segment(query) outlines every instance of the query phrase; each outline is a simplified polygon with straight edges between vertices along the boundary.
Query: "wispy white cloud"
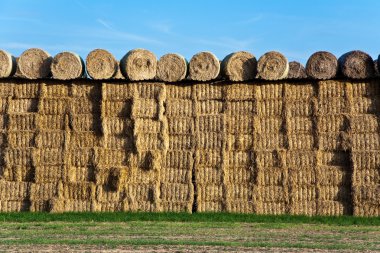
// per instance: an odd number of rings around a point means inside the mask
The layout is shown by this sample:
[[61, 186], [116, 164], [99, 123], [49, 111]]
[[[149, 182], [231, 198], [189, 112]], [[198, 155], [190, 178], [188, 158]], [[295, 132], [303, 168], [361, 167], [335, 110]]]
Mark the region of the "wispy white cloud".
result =
[[99, 32], [101, 33], [97, 35], [105, 35], [110, 36], [114, 38], [117, 38], [129, 40], [139, 42], [151, 44], [163, 44], [163, 43], [157, 40], [147, 37], [136, 34], [126, 32], [115, 29], [111, 24], [103, 19], [99, 18], [95, 20], [106, 30]]
[[172, 32], [172, 25], [168, 22], [155, 22], [157, 23], [153, 23], [149, 25], [153, 30], [163, 33], [167, 34], [171, 34]]
[[259, 14], [253, 17], [248, 18], [244, 20], [239, 21], [234, 24], [239, 25], [248, 25], [256, 23], [264, 18], [264, 14]]

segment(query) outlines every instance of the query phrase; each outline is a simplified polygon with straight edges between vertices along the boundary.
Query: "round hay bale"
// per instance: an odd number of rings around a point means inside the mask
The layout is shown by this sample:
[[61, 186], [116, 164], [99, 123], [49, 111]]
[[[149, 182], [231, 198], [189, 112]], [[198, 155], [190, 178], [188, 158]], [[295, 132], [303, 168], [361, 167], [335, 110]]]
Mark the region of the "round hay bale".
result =
[[86, 69], [89, 76], [93, 79], [99, 80], [112, 78], [116, 73], [117, 72], [118, 64], [116, 60], [113, 55], [109, 52], [103, 49], [95, 49], [88, 54], [86, 58]]
[[286, 78], [289, 70], [289, 64], [287, 58], [282, 54], [278, 52], [274, 51], [266, 52], [263, 56], [262, 55], [258, 61], [257, 68], [257, 72], [258, 72], [257, 76], [265, 80], [278, 80]]
[[52, 57], [45, 51], [41, 49], [36, 48], [32, 48], [27, 50], [23, 52], [19, 58], [18, 63], [19, 70], [21, 75], [26, 78], [31, 79], [46, 78], [50, 76], [50, 66], [52, 61]]
[[310, 77], [314, 79], [320, 80], [324, 80], [333, 78], [337, 75], [338, 69], [338, 61], [337, 59], [332, 53], [324, 51], [320, 51], [311, 55], [308, 60], [306, 66], [306, 74]]
[[220, 72], [220, 63], [218, 59], [213, 53], [209, 52], [202, 52], [195, 54], [191, 59], [189, 65], [189, 77], [191, 80], [202, 81], [207, 81], [212, 80], [217, 78]]
[[157, 65], [157, 59], [155, 55], [151, 52], [145, 49], [133, 49], [126, 54], [120, 61], [120, 68], [123, 75], [130, 80], [135, 81], [149, 80], [153, 79], [156, 75]]
[[257, 61], [254, 55], [248, 52], [244, 51], [239, 51], [241, 52], [236, 52], [228, 55], [223, 59], [222, 64], [222, 69], [223, 75], [227, 78], [232, 81], [245, 81], [254, 79], [256, 75], [257, 67]]
[[379, 61], [380, 57], [376, 60], [374, 60], [374, 67], [375, 75], [374, 73], [375, 77], [379, 77], [380, 75], [379, 65]]
[[11, 55], [11, 54], [4, 50], [0, 50], [0, 78], [4, 78], [12, 76], [16, 71], [17, 66], [16, 62], [16, 58]]
[[370, 78], [374, 76], [375, 72], [373, 58], [363, 51], [355, 50], [356, 51], [351, 51], [341, 56], [338, 61], [340, 70], [343, 75], [348, 78], [357, 79], [361, 79]]
[[169, 53], [162, 56], [159, 60], [157, 64], [157, 78], [160, 80], [167, 82], [175, 82], [180, 81], [186, 78], [187, 70], [187, 62], [184, 57], [178, 54], [173, 53]]
[[54, 57], [52, 61], [51, 68], [52, 77], [56, 79], [63, 80], [70, 80], [78, 78], [83, 77], [84, 73], [84, 64], [83, 60], [80, 56], [75, 53], [69, 52], [61, 52]]
[[302, 79], [307, 78], [305, 67], [300, 63], [296, 61], [291, 61], [293, 62], [289, 62], [289, 71], [287, 77], [289, 79]]

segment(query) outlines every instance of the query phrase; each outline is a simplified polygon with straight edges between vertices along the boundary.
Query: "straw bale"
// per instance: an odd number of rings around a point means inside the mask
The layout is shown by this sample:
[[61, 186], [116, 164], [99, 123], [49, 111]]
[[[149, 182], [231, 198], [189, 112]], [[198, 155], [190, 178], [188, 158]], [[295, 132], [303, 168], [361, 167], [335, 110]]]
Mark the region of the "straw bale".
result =
[[365, 115], [359, 115], [351, 116], [350, 125], [351, 134], [352, 133], [368, 133], [372, 132], [377, 129], [378, 129], [379, 125], [378, 119], [376, 115], [369, 115], [363, 114]]
[[25, 165], [19, 166], [5, 167], [3, 164], [0, 170], [0, 178], [1, 178], [8, 181], [29, 182], [34, 180], [35, 176], [35, 169], [33, 166]]
[[56, 99], [58, 98], [44, 98], [38, 107], [39, 113], [47, 115], [63, 115], [69, 111], [69, 100], [64, 98]]
[[153, 134], [144, 133], [136, 136], [135, 137], [135, 143], [137, 150], [142, 151], [157, 150], [162, 148], [163, 143], [161, 139], [160, 138], [160, 134], [155, 133]]
[[170, 135], [169, 138], [169, 144], [168, 149], [171, 150], [187, 150], [192, 149], [195, 145], [194, 139], [192, 135]]
[[217, 83], [211, 83], [213, 82], [209, 83], [203, 83], [195, 84], [193, 87], [195, 95], [197, 101], [208, 100], [213, 100], [224, 99], [225, 92], [224, 91], [225, 88], [221, 85]]
[[197, 212], [218, 212], [225, 211], [225, 204], [222, 202], [224, 201], [207, 201], [197, 200]]
[[252, 157], [251, 152], [247, 151], [243, 151], [233, 150], [234, 151], [225, 152], [223, 155], [223, 164], [228, 167], [249, 167], [252, 163]]
[[227, 208], [228, 212], [237, 213], [254, 213], [255, 211], [255, 205], [253, 202], [249, 201], [232, 201], [234, 200], [227, 202]]
[[307, 77], [305, 67], [300, 63], [296, 61], [293, 61], [289, 62], [289, 71], [287, 77], [287, 79], [306, 79]]
[[321, 132], [337, 132], [344, 131], [347, 129], [348, 125], [347, 117], [341, 114], [339, 115], [332, 114], [328, 115], [324, 115], [318, 116], [318, 131]]
[[[127, 166], [129, 165], [130, 155], [126, 152], [123, 150], [107, 149], [103, 148], [101, 149], [97, 149], [94, 155], [91, 150], [92, 149], [82, 149], [83, 154], [82, 156], [77, 158], [79, 163], [78, 162], [78, 165], [81, 164], [85, 166], [90, 165], [95, 162], [97, 165], [102, 166], [117, 166], [115, 167], [123, 166]], [[73, 158], [76, 158], [76, 154], [74, 154], [79, 152], [75, 151], [72, 155]], [[93, 156], [95, 159], [95, 161], [93, 161]]]
[[209, 184], [211, 183], [204, 184], [198, 183], [197, 186], [197, 202], [204, 201], [222, 201], [224, 198], [224, 186], [220, 184]]
[[34, 98], [27, 98], [25, 99], [12, 99], [9, 101], [8, 110], [9, 113], [20, 113], [37, 112], [38, 99]]
[[260, 211], [258, 211], [258, 214], [268, 214], [275, 215], [286, 214], [286, 204], [283, 202], [263, 202], [262, 205], [262, 207]]
[[194, 130], [194, 121], [193, 119], [189, 117], [184, 118], [178, 117], [174, 117], [172, 118], [168, 118], [168, 133], [171, 134], [191, 134]]
[[5, 164], [8, 166], [20, 166], [31, 165], [33, 164], [33, 160], [32, 156], [33, 148], [6, 148], [4, 151], [4, 156]]
[[129, 83], [125, 83], [119, 84], [121, 83], [103, 83], [103, 90], [102, 99], [105, 101], [120, 101], [122, 102], [126, 100], [130, 100], [133, 98], [134, 94], [134, 84]]
[[174, 99], [172, 100], [181, 99], [191, 99], [192, 97], [192, 90], [193, 85], [166, 85], [165, 87], [167, 95], [167, 100]]
[[349, 185], [347, 186], [336, 186], [329, 185], [325, 186], [318, 186], [318, 200], [327, 201], [333, 200], [334, 201], [349, 201], [351, 198], [351, 190]]
[[239, 51], [241, 52], [236, 52], [228, 55], [223, 59], [221, 69], [225, 77], [232, 81], [243, 81], [252, 80], [256, 76], [257, 66], [257, 61], [254, 55], [248, 52], [244, 51]]
[[87, 166], [89, 167], [69, 167], [68, 172], [66, 176], [65, 181], [70, 182], [91, 182], [95, 181], [95, 168], [91, 166]]
[[195, 167], [195, 172], [194, 170], [195, 176], [194, 174], [195, 178], [197, 184], [208, 184], [206, 183], [215, 184], [221, 184], [222, 182], [223, 176], [221, 168], [217, 167], [204, 167], [200, 165]]
[[353, 211], [353, 215], [356, 216], [364, 216], [368, 217], [373, 216], [371, 217], [376, 217], [380, 216], [380, 209], [378, 204], [375, 204], [364, 202], [357, 205], [354, 205]]
[[228, 176], [228, 180], [227, 182], [231, 184], [238, 184], [242, 183], [244, 184], [248, 184], [254, 181], [254, 173], [252, 170], [252, 168], [245, 166], [241, 166], [243, 167], [229, 167], [227, 170]]
[[192, 177], [192, 173], [191, 168], [184, 168], [186, 169], [180, 168], [170, 168], [162, 167], [160, 173], [160, 179], [162, 182], [173, 183], [179, 183], [183, 184], [186, 183], [191, 182]]
[[87, 131], [89, 132], [76, 132], [70, 133], [70, 144], [67, 145], [71, 147], [72, 148], [88, 148], [93, 147], [100, 146], [100, 141], [101, 143], [100, 137], [95, 134], [91, 131]]
[[259, 58], [257, 65], [257, 73], [258, 71], [257, 77], [266, 80], [278, 80], [286, 78], [288, 74], [289, 68], [289, 64], [287, 58], [279, 52], [271, 51], [264, 54], [264, 55]]
[[354, 170], [361, 169], [377, 169], [380, 165], [380, 152], [378, 151], [364, 150], [352, 152], [351, 158], [352, 160]]
[[17, 67], [16, 58], [6, 51], [4, 50], [0, 50], [0, 78], [4, 78], [12, 76], [15, 74]]
[[151, 52], [147, 50], [143, 49], [135, 49], [130, 51], [121, 59], [120, 64], [120, 68], [123, 75], [128, 79], [132, 81], [149, 80], [154, 78], [156, 74], [157, 66], [157, 59], [155, 55]]
[[284, 146], [284, 134], [274, 133], [269, 133], [264, 135], [258, 134], [260, 133], [255, 133], [253, 136], [254, 139], [253, 148], [257, 150], [272, 150], [280, 148]]
[[154, 99], [135, 99], [133, 102], [132, 108], [131, 117], [136, 118], [153, 118], [153, 119], [158, 117], [158, 108], [157, 101]]
[[314, 130], [313, 127], [313, 119], [309, 117], [301, 116], [296, 116], [288, 118], [286, 124], [286, 128], [289, 133], [295, 133], [293, 134], [302, 133], [308, 133], [312, 134]]
[[72, 99], [69, 103], [71, 108], [70, 108], [72, 113], [77, 114], [100, 114], [101, 112], [101, 106], [95, 101], [92, 100], [88, 98], [74, 98], [76, 99]]
[[52, 76], [54, 79], [63, 80], [68, 80], [77, 79], [84, 76], [85, 71], [84, 62], [78, 54], [70, 52], [62, 52], [56, 55], [55, 55], [50, 65]]
[[224, 146], [222, 144], [224, 140], [224, 135], [220, 133], [212, 132], [202, 132], [197, 135], [197, 148], [201, 150], [203, 149], [206, 150], [213, 149], [211, 150], [216, 150], [221, 149], [219, 148]]
[[[0, 98], [7, 98], [12, 97], [14, 96], [14, 92], [15, 88], [19, 85], [9, 85], [12, 83], [7, 82], [4, 80], [3, 79], [0, 83]], [[31, 85], [32, 87], [34, 86], [32, 85]]]
[[102, 112], [104, 116], [105, 117], [129, 117], [131, 116], [132, 108], [132, 100], [126, 100], [124, 101], [102, 101]]
[[51, 209], [51, 202], [48, 200], [34, 200], [29, 202], [31, 203], [30, 204], [29, 211], [34, 212], [49, 212]]
[[298, 202], [302, 202], [307, 201], [311, 202], [312, 201], [316, 201], [319, 196], [318, 194], [317, 196], [317, 191], [316, 186], [311, 184], [312, 185], [292, 185], [292, 187], [290, 189], [290, 196], [291, 202], [296, 205], [297, 205]]
[[226, 89], [225, 99], [227, 99], [229, 101], [235, 101], [250, 100], [254, 99], [255, 96], [254, 87], [253, 85], [241, 83], [236, 83], [233, 85], [227, 86]]
[[83, 182], [77, 183], [68, 182], [62, 184], [62, 189], [58, 192], [59, 196], [66, 200], [90, 200], [95, 199], [95, 195], [96, 191], [95, 186], [92, 182], [86, 182], [88, 183]]
[[26, 200], [2, 200], [1, 198], [0, 203], [0, 212], [18, 212], [27, 211], [29, 210], [30, 202]]
[[10, 131], [6, 134], [8, 134], [7, 139], [7, 143], [9, 148], [22, 148], [33, 147], [35, 142], [35, 135], [34, 131]]
[[122, 211], [122, 204], [120, 201], [114, 202], [96, 202], [92, 201], [92, 205], [91, 210], [93, 212], [118, 212]]
[[290, 211], [289, 213], [293, 215], [306, 215], [310, 216], [315, 215], [317, 214], [316, 209], [317, 211], [317, 205], [315, 200], [311, 201], [303, 200], [302, 201], [298, 201], [293, 204], [290, 209]]
[[187, 70], [187, 63], [184, 57], [178, 54], [173, 53], [169, 53], [162, 56], [159, 60], [157, 64], [157, 75], [156, 75], [158, 79], [167, 82], [177, 82], [182, 80], [186, 78]]
[[215, 114], [219, 114], [223, 112], [224, 110], [224, 102], [219, 100], [209, 100], [207, 101], [197, 101], [196, 105], [195, 112], [197, 115], [198, 116], [202, 115]]
[[333, 201], [317, 201], [318, 211], [318, 215], [341, 216], [339, 215], [351, 215], [352, 213], [352, 207], [351, 207], [349, 202]]
[[375, 78], [375, 80], [367, 80], [363, 81], [359, 80], [356, 81], [352, 80], [351, 83], [355, 85], [352, 85], [352, 96], [355, 97], [375, 97], [380, 95], [380, 88], [378, 84], [378, 82]]
[[307, 167], [303, 166], [301, 167], [293, 167], [289, 168], [289, 185], [296, 188], [300, 187], [311, 186], [315, 185], [317, 181], [317, 175], [314, 169], [314, 167]]
[[104, 147], [108, 149], [123, 149], [127, 151], [131, 151], [131, 152], [135, 150], [135, 145], [133, 137], [123, 135], [125, 136], [107, 136], [103, 143], [104, 143]]
[[310, 100], [316, 96], [315, 85], [315, 84], [304, 81], [301, 86], [294, 83], [286, 84], [284, 86], [283, 92], [285, 93], [284, 96], [285, 97], [287, 101], [303, 101], [306, 103], [310, 103]]
[[[236, 134], [252, 134], [253, 130], [254, 118], [247, 115], [241, 115], [237, 114], [239, 115], [234, 115], [225, 117], [225, 119], [227, 126], [227, 130], [226, 128], [227, 133]], [[265, 128], [260, 126], [260, 130]], [[275, 118], [274, 120], [276, 121], [280, 120]], [[263, 121], [259, 121], [259, 123], [263, 123]], [[258, 132], [258, 129], [254, 129], [257, 130]]]
[[354, 98], [352, 102], [352, 106], [351, 108], [352, 114], [375, 114], [380, 111], [380, 99], [376, 98], [371, 98], [361, 97], [357, 97], [359, 98]]
[[[166, 155], [163, 160], [163, 167], [170, 168], [193, 168], [194, 159], [193, 154], [193, 152], [189, 151], [182, 151], [175, 150], [171, 151], [167, 151]], [[209, 152], [205, 152], [206, 154]]]
[[375, 169], [359, 168], [354, 170], [352, 174], [352, 183], [356, 185], [373, 185], [380, 181], [380, 170], [376, 168]]
[[133, 120], [127, 118], [117, 117], [108, 117], [103, 119], [103, 125], [104, 123], [103, 131], [108, 132], [106, 133], [111, 133], [117, 137], [118, 136], [130, 136], [133, 134], [134, 122]]
[[192, 213], [192, 207], [193, 203], [189, 201], [183, 202], [164, 201], [161, 202], [162, 210], [164, 212], [183, 212]]
[[55, 182], [51, 183], [32, 183], [30, 186], [30, 199], [31, 201], [44, 200], [49, 200], [58, 196], [58, 185], [56, 180]]
[[180, 117], [191, 117], [193, 114], [193, 103], [191, 100], [185, 99], [168, 99], [166, 102], [166, 110], [165, 112], [168, 117], [173, 117], [177, 118], [177, 116]]
[[29, 190], [30, 184], [27, 182], [19, 182], [7, 181], [0, 179], [0, 199], [3, 200], [18, 200], [16, 201], [27, 199], [29, 196]]
[[52, 61], [52, 57], [45, 51], [41, 49], [36, 48], [32, 48], [23, 52], [20, 56], [18, 62], [18, 67], [22, 76], [31, 79], [45, 78], [50, 76], [50, 66]]
[[93, 205], [91, 200], [84, 200], [70, 199], [67, 199], [63, 200], [63, 211], [68, 212], [89, 212], [93, 211]]
[[52, 183], [57, 182], [64, 179], [64, 173], [63, 169], [61, 165], [56, 166], [52, 166], [51, 165], [47, 166], [39, 166], [35, 167], [35, 174], [34, 181], [37, 183]]
[[101, 203], [109, 202], [113, 202], [115, 203], [120, 202], [123, 196], [124, 192], [120, 190], [115, 191], [114, 189], [110, 189], [109, 186], [101, 185], [97, 185], [96, 188], [96, 200], [100, 202]]
[[239, 184], [234, 184], [226, 185], [229, 191], [229, 199], [236, 201], [236, 200], [245, 201], [251, 201], [253, 197], [252, 186], [253, 185], [247, 184], [237, 183]]
[[128, 195], [135, 201], [139, 203], [144, 204], [143, 202], [155, 203], [154, 202], [159, 199], [160, 189], [159, 184], [153, 183], [139, 183], [137, 184], [129, 184], [125, 185], [126, 193]]
[[287, 138], [288, 146], [290, 149], [299, 150], [312, 150], [314, 146], [314, 135], [312, 134], [307, 134], [297, 133], [293, 133], [295, 134], [288, 135]]
[[39, 114], [38, 117], [38, 122], [40, 129], [63, 130], [65, 130], [65, 118], [61, 115], [47, 115]]
[[10, 114], [9, 117], [9, 130], [35, 130], [37, 127], [37, 120], [36, 122], [37, 115], [34, 113], [25, 113], [21, 114]]
[[189, 63], [189, 77], [191, 80], [200, 81], [207, 81], [212, 80], [217, 78], [220, 72], [220, 63], [216, 56], [213, 53], [209, 52], [201, 52], [196, 54], [191, 58], [191, 59]]
[[358, 50], [348, 52], [340, 57], [338, 61], [339, 61], [339, 68], [341, 72], [345, 77], [355, 79], [362, 79], [374, 77], [375, 73], [373, 58], [366, 53]]
[[306, 72], [308, 76], [314, 79], [323, 80], [330, 79], [334, 78], [337, 74], [338, 68], [338, 61], [336, 57], [332, 54], [329, 52], [324, 51], [320, 51], [311, 55], [308, 60], [306, 66]]
[[282, 100], [264, 100], [260, 101], [257, 101], [257, 105], [256, 110], [257, 116], [262, 117], [277, 116], [281, 116], [282, 114], [283, 108], [283, 104]]
[[86, 60], [86, 67], [88, 75], [93, 79], [109, 79], [114, 76], [117, 72], [118, 67], [118, 63], [114, 57], [111, 53], [103, 49], [95, 49], [88, 54]]
[[345, 132], [336, 132], [338, 133], [332, 132], [322, 132], [324, 133], [319, 133], [319, 148], [324, 151], [344, 150], [346, 150], [345, 146], [345, 142], [343, 137], [344, 133]]
[[378, 133], [357, 133], [359, 134], [355, 134], [351, 137], [352, 139], [352, 149], [355, 150], [380, 150], [380, 137]]
[[375, 204], [380, 205], [380, 184], [377, 184], [373, 185], [366, 185], [354, 186], [352, 187], [354, 204], [355, 203], [361, 203], [366, 201]]
[[194, 188], [193, 184], [190, 183], [186, 184], [179, 184], [177, 183], [173, 184], [173, 183], [169, 184], [165, 183], [161, 183], [160, 188], [160, 199], [164, 201], [183, 202], [188, 201], [192, 201], [194, 196]]
[[212, 115], [208, 115], [206, 116], [201, 116], [197, 117], [197, 125], [198, 131], [203, 132], [214, 132], [218, 133], [222, 131], [224, 125], [223, 122], [224, 117], [221, 115], [222, 116], [216, 115], [217, 116]]

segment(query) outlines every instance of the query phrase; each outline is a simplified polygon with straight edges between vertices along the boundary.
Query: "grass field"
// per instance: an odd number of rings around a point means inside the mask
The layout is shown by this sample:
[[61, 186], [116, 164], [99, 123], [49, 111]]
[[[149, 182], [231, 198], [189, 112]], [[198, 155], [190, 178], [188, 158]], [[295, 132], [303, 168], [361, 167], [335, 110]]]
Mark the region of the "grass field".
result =
[[312, 252], [343, 251], [347, 252], [364, 251], [380, 251], [380, 217], [371, 218], [349, 217], [316, 217], [294, 216], [268, 216], [233, 214], [220, 213], [216, 214], [129, 213], [69, 213], [59, 214], [37, 213], [1, 213], [0, 218], [0, 250], [51, 250], [72, 251], [79, 250], [92, 251], [96, 250], [156, 252], [228, 251], [302, 252]]

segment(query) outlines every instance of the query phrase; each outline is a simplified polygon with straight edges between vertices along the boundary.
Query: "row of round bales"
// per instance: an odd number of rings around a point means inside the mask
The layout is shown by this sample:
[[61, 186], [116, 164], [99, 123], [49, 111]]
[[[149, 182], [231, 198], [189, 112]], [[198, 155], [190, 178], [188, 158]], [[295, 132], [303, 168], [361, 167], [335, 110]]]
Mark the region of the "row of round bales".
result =
[[167, 82], [176, 82], [186, 79], [198, 81], [208, 81], [223, 78], [233, 81], [244, 81], [256, 79], [271, 80], [312, 78], [318, 80], [324, 80], [342, 76], [352, 79], [362, 79], [371, 78], [379, 75], [377, 66], [380, 61], [380, 57], [375, 61], [366, 53], [358, 50], [349, 52], [343, 55], [338, 60], [331, 52], [320, 51], [311, 55], [305, 67], [297, 61], [289, 62], [283, 54], [275, 51], [267, 52], [258, 59], [251, 53], [242, 51], [229, 54], [221, 62], [212, 52], [201, 52], [194, 55], [188, 63], [182, 55], [173, 53], [165, 54], [158, 60], [152, 52], [144, 49], [135, 49], [130, 51], [119, 61], [108, 51], [101, 49], [96, 49], [90, 52], [86, 58], [86, 63], [77, 53], [67, 52], [61, 52], [53, 57], [41, 49], [33, 48], [25, 51], [17, 59], [4, 50], [0, 50], [0, 77], [4, 78], [13, 76], [33, 79], [46, 78], [50, 77], [61, 80], [68, 80], [89, 77], [93, 79], [127, 79], [132, 81], [153, 80], [159, 80]]

